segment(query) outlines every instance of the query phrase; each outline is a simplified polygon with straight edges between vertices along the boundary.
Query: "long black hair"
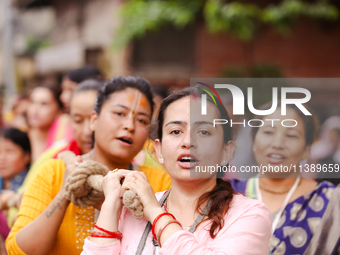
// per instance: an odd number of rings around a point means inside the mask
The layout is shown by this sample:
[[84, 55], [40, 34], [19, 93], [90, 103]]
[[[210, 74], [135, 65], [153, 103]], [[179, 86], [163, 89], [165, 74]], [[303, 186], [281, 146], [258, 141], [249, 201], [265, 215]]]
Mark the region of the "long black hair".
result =
[[[213, 190], [207, 192], [200, 196], [197, 204], [196, 211], [200, 213], [200, 210], [205, 203], [211, 200], [211, 206], [210, 210], [208, 214], [208, 219], [212, 221], [212, 224], [209, 231], [211, 238], [215, 238], [219, 230], [223, 229], [224, 223], [224, 216], [228, 211], [230, 207], [233, 196], [235, 192], [232, 187], [230, 182], [224, 180], [220, 178], [217, 178], [216, 184]], [[187, 88], [172, 94], [163, 100], [159, 110], [157, 128], [158, 139], [162, 142], [164, 120], [166, 111], [169, 105], [178, 100], [187, 96], [193, 95], [196, 97], [201, 97], [202, 93], [202, 90], [196, 88]], [[232, 140], [232, 128], [228, 125], [222, 125], [223, 129], [224, 143], [225, 144]], [[228, 120], [228, 123], [231, 122], [227, 111], [223, 105], [217, 104], [219, 118], [222, 118]], [[217, 177], [221, 177], [222, 172], [217, 173]], [[213, 100], [209, 98], [206, 99], [212, 103], [213, 103]]]

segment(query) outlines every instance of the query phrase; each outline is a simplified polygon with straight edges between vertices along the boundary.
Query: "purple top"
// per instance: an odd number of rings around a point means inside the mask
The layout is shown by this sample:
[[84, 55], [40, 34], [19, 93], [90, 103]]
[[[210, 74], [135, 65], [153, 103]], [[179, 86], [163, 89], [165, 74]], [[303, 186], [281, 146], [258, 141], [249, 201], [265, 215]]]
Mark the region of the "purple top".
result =
[[0, 213], [0, 235], [5, 239], [6, 239], [10, 231], [9, 227], [8, 227], [6, 218], [3, 215], [1, 211]]

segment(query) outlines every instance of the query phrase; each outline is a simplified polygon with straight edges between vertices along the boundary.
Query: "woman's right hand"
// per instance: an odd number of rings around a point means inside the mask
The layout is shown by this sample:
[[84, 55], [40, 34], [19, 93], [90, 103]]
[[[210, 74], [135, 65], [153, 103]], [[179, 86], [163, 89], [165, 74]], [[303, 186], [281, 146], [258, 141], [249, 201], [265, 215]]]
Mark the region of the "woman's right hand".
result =
[[124, 179], [126, 175], [132, 171], [129, 170], [119, 170], [115, 172], [111, 171], [105, 176], [102, 182], [102, 186], [105, 197], [105, 199], [104, 203], [114, 205], [115, 208], [120, 209], [121, 209], [122, 205], [122, 198], [125, 191], [126, 190], [122, 188], [121, 181], [123, 177]]
[[[101, 207], [100, 213], [97, 221], [97, 225], [106, 229], [114, 232], [118, 230], [119, 221], [123, 206], [122, 197], [125, 191], [122, 187], [121, 182], [122, 178], [124, 178], [127, 174], [131, 172], [130, 170], [119, 170], [115, 172], [111, 171], [104, 177], [102, 182], [102, 186], [105, 197], [105, 200]], [[95, 243], [101, 243], [103, 242], [102, 238], [95, 237], [91, 237], [90, 240]], [[115, 240], [114, 238], [110, 238], [107, 240]]]

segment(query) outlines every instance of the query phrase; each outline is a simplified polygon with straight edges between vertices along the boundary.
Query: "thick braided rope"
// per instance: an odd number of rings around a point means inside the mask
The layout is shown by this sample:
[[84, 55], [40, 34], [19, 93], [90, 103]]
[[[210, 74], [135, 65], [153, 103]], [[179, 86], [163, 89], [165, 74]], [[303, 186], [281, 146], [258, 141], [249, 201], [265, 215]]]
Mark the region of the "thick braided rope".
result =
[[[101, 185], [103, 179], [109, 171], [107, 167], [95, 161], [91, 160], [87, 160], [79, 164], [76, 170], [67, 178], [65, 186], [66, 194], [64, 196], [77, 206], [82, 207], [86, 207], [95, 205], [100, 202], [104, 200], [104, 196], [103, 191]], [[134, 190], [129, 190], [124, 193], [123, 198], [123, 203], [133, 214], [137, 219], [141, 219], [143, 216], [143, 206]], [[72, 162], [75, 156], [73, 152], [67, 151], [59, 154], [58, 158], [68, 163]]]
[[142, 219], [144, 214], [143, 213], [143, 206], [140, 201], [139, 198], [134, 190], [127, 190], [123, 195], [123, 204], [131, 211], [135, 218], [140, 219]]
[[85, 207], [92, 206], [104, 200], [104, 195], [101, 186], [102, 181], [104, 177], [109, 171], [107, 167], [99, 163], [92, 160], [88, 160], [79, 164], [76, 170], [67, 178], [65, 186], [66, 193], [65, 194], [66, 198], [73, 202], [76, 206]]

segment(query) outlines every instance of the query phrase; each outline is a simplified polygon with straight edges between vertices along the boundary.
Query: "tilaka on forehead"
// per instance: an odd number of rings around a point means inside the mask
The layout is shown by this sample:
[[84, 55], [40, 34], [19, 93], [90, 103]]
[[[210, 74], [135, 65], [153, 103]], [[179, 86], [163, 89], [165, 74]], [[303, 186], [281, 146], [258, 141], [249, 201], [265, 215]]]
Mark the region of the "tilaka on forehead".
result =
[[140, 102], [140, 105], [143, 106], [145, 106], [147, 101], [146, 100], [145, 96], [144, 98], [143, 96]]
[[135, 98], [131, 95], [128, 95], [128, 99], [127, 97], [128, 102], [132, 102], [134, 99]]
[[[145, 106], [147, 102], [146, 98], [144, 97], [142, 97], [141, 101], [140, 99], [140, 104], [141, 106]], [[131, 95], [128, 95], [128, 99], [127, 97], [128, 102], [132, 102], [135, 98]], [[137, 102], [138, 100], [141, 95], [137, 94]]]

